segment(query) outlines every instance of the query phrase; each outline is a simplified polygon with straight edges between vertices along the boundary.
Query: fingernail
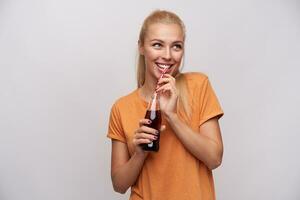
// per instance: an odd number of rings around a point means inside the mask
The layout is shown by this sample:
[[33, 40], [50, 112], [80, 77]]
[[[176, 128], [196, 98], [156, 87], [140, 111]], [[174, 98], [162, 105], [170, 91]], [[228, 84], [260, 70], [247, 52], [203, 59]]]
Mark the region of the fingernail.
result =
[[156, 136], [155, 136], [153, 137], [155, 141], [158, 137]]

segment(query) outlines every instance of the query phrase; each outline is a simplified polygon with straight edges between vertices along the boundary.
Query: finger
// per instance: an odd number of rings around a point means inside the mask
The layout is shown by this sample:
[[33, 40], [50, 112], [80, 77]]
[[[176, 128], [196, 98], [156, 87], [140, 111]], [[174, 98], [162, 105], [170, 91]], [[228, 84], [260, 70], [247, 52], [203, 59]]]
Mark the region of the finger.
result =
[[162, 132], [166, 130], [166, 125], [162, 125], [160, 129], [160, 132]]
[[170, 83], [167, 83], [167, 84], [157, 87], [156, 92], [163, 90], [163, 92], [168, 91], [169, 91], [173, 94], [177, 94], [177, 89], [175, 85]]
[[175, 82], [176, 80], [173, 76], [169, 74], [166, 74], [162, 77], [166, 78], [170, 78], [169, 79]]
[[160, 87], [166, 84], [170, 83], [170, 80], [166, 78], [163, 78], [159, 79], [159, 80], [155, 89], [156, 90]]
[[135, 135], [135, 139], [147, 139], [152, 140], [152, 141], [157, 139], [158, 137], [158, 136], [146, 133], [140, 133]]
[[167, 73], [166, 73], [162, 76], [165, 77], [170, 77], [175, 78], [173, 76]]
[[157, 84], [167, 83], [171, 81], [170, 78], [163, 78], [159, 79], [159, 80]]
[[160, 132], [163, 132], [166, 128], [165, 124], [164, 126], [163, 124], [160, 129]]
[[156, 130], [156, 129], [145, 126], [141, 126], [138, 130], [140, 131], [137, 131], [141, 133], [144, 132], [150, 134], [157, 135], [158, 134], [158, 130]]
[[148, 125], [151, 124], [151, 120], [147, 119], [142, 119], [140, 120], [139, 121], [139, 125], [140, 127], [144, 125]]
[[166, 84], [160, 87], [155, 91], [158, 92], [163, 91], [161, 92], [170, 91], [172, 93], [173, 93], [175, 88], [170, 85], [170, 83]]
[[156, 84], [160, 85], [163, 84], [170, 83], [175, 85], [175, 80], [172, 76], [172, 78], [168, 77], [164, 78], [159, 79], [158, 83]]
[[153, 142], [151, 140], [147, 139], [133, 139], [133, 144], [138, 145], [143, 144], [147, 144]]

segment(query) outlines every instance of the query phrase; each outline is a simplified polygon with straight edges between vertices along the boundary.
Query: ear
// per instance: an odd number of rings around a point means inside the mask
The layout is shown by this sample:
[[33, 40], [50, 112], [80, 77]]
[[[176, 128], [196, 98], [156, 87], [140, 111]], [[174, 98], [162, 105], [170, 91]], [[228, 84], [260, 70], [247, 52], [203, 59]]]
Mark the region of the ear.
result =
[[139, 54], [142, 55], [144, 55], [144, 47], [140, 41], [139, 39], [138, 44]]

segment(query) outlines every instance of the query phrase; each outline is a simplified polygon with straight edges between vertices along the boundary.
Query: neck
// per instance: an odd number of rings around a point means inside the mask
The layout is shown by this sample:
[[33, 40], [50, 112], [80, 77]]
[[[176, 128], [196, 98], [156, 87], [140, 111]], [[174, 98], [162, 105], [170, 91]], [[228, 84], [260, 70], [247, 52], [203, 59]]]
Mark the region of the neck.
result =
[[157, 82], [157, 80], [150, 79], [150, 80], [146, 78], [145, 81], [144, 85], [140, 88], [140, 93], [141, 97], [145, 99], [147, 101], [148, 101], [152, 98], [151, 97], [155, 91]]

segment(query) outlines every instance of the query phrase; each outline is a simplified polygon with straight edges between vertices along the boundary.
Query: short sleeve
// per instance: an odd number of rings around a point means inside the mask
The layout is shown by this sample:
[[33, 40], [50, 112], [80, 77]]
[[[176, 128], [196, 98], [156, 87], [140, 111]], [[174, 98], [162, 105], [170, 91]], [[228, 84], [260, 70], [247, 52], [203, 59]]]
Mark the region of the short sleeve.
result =
[[107, 137], [109, 138], [118, 140], [125, 143], [126, 141], [123, 129], [121, 122], [121, 118], [119, 110], [117, 106], [117, 104], [114, 104], [111, 109], [110, 115], [108, 128], [108, 132]]
[[216, 95], [212, 87], [208, 78], [206, 78], [201, 88], [200, 97], [200, 119], [199, 126], [201, 125], [208, 120], [215, 117], [219, 118], [223, 116], [223, 111], [220, 105]]

